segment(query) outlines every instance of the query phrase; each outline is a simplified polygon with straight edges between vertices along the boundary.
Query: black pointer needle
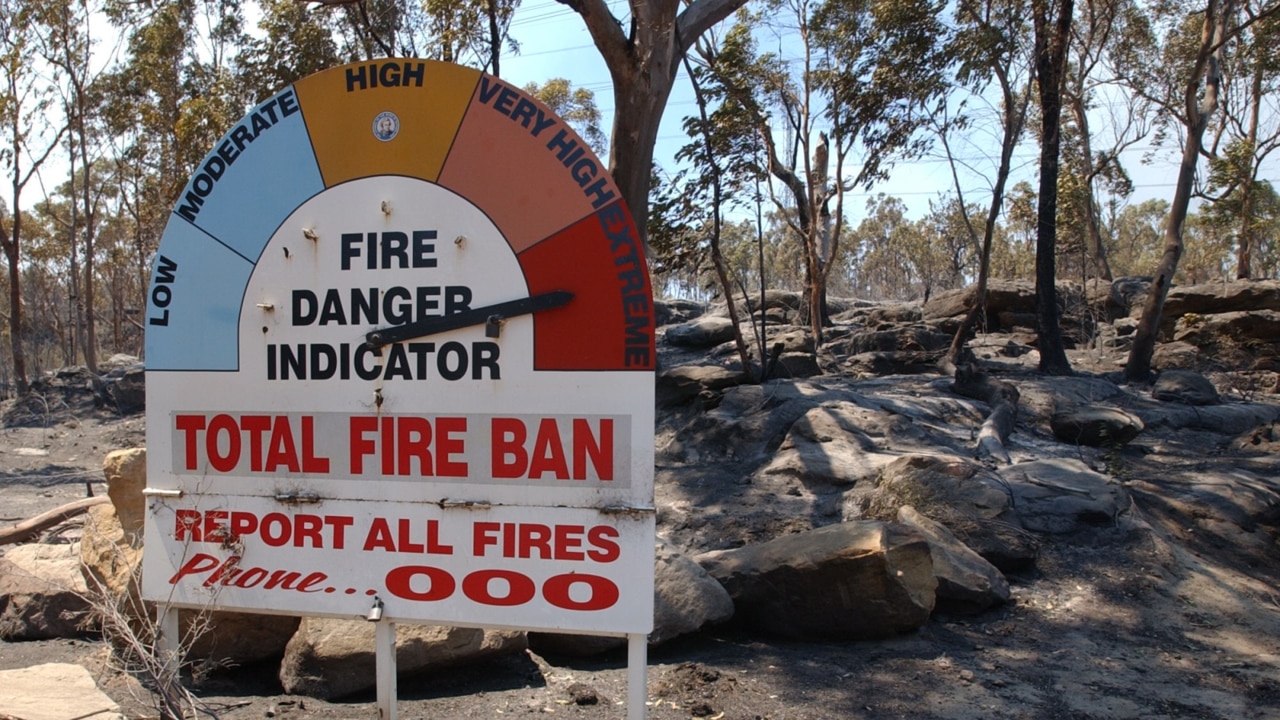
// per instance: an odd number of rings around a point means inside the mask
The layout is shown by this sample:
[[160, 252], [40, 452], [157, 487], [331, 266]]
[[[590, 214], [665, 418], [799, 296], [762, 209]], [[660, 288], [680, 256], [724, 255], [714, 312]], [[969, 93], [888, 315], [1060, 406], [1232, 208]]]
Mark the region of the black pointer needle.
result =
[[573, 293], [566, 291], [552, 291], [524, 298], [471, 309], [448, 315], [431, 317], [414, 322], [373, 330], [366, 334], [366, 341], [369, 346], [377, 348], [394, 343], [486, 323], [492, 319], [496, 321], [518, 316], [562, 307], [574, 298]]

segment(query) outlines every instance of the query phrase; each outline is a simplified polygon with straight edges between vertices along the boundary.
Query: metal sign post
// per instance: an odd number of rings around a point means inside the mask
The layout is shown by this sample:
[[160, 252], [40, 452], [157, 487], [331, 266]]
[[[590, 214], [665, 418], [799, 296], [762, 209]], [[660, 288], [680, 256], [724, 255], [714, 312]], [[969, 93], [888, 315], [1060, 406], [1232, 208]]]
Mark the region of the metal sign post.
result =
[[[377, 620], [379, 674], [394, 673], [394, 623], [410, 622], [627, 635], [632, 663], [644, 660], [642, 638], [651, 629], [653, 582], [653, 319], [651, 290], [639, 234], [603, 165], [565, 122], [523, 91], [474, 70], [425, 60], [383, 59], [331, 69], [301, 80], [254, 108], [205, 158], [178, 201], [157, 253], [147, 315], [149, 494], [143, 596], [182, 606]], [[383, 716], [394, 716], [394, 690], [390, 680], [378, 689]]]

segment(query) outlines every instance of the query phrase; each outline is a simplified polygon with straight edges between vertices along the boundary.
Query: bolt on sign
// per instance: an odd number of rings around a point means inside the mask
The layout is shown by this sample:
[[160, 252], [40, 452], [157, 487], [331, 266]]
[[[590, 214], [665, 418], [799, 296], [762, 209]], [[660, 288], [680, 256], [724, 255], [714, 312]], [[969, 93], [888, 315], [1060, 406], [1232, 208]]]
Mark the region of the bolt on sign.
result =
[[258, 106], [226, 134], [196, 170], [173, 211], [155, 260], [146, 320], [148, 489], [144, 597], [173, 605], [340, 617], [361, 617], [378, 601], [389, 619], [476, 626], [645, 634], [652, 625], [654, 335], [650, 282], [636, 228], [605, 168], [568, 124], [523, 91], [474, 70], [425, 60], [385, 59], [331, 69], [299, 81]]

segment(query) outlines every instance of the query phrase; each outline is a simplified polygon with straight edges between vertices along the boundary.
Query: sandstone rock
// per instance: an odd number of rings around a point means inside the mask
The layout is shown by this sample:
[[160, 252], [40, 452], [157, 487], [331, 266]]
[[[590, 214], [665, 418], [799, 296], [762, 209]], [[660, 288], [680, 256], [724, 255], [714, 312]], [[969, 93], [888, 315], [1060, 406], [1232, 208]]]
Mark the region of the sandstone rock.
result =
[[938, 582], [936, 610], [957, 614], [976, 614], [1006, 602], [1010, 597], [1010, 587], [1004, 575], [995, 567], [958, 539], [949, 529], [920, 513], [910, 506], [903, 506], [898, 513], [898, 521], [919, 530], [929, 543], [935, 576]]
[[99, 689], [89, 671], [80, 665], [64, 663], [51, 663], [18, 669], [0, 671], [0, 716], [24, 720], [125, 720], [117, 704]]
[[[648, 645], [656, 646], [682, 635], [697, 631], [706, 625], [727, 622], [734, 614], [734, 605], [726, 590], [699, 565], [667, 543], [659, 539], [655, 556], [654, 627], [648, 638]], [[599, 654], [625, 645], [625, 638], [555, 633], [529, 633], [529, 644], [535, 651], [583, 657]]]
[[1063, 442], [1094, 447], [1123, 445], [1134, 439], [1145, 427], [1141, 419], [1137, 416], [1116, 408], [1095, 406], [1074, 409], [1054, 414], [1050, 420], [1050, 426], [1055, 436]]
[[1177, 321], [1174, 340], [1186, 342], [1219, 356], [1232, 349], [1247, 349], [1258, 343], [1274, 344], [1280, 341], [1280, 310], [1265, 309], [1204, 315], [1185, 315]]
[[[117, 599], [130, 598], [123, 604], [133, 616], [129, 618], [136, 631], [143, 632], [153, 613], [149, 603], [142, 603], [138, 585], [145, 507], [142, 492], [146, 485], [146, 449], [131, 449], [110, 453], [103, 463], [112, 505], [92, 506], [87, 514], [80, 549], [80, 570], [91, 593]], [[187, 657], [246, 663], [279, 656], [294, 633], [300, 619], [236, 612], [183, 610], [180, 615], [180, 626], [184, 637], [193, 637], [187, 648]], [[191, 633], [192, 624], [197, 624], [203, 632]]]
[[[1035, 285], [1027, 281], [1013, 281], [992, 279], [988, 285], [986, 301], [986, 312], [988, 320], [993, 320], [1002, 312], [1034, 312]], [[964, 316], [972, 305], [976, 298], [976, 284], [965, 288], [945, 291], [936, 295], [923, 305], [923, 314], [926, 319]]]
[[950, 346], [952, 335], [934, 331], [921, 327], [901, 327], [888, 330], [870, 331], [853, 333], [842, 344], [830, 343], [839, 353], [851, 355], [866, 352], [886, 352], [899, 351], [932, 352], [944, 350]]
[[726, 622], [733, 616], [734, 606], [728, 592], [697, 563], [664, 542], [659, 542], [655, 562], [654, 628], [648, 639], [649, 645], [659, 645], [681, 635], [697, 631], [706, 625]]
[[93, 615], [85, 594], [87, 589], [79, 568], [79, 549], [77, 545], [30, 544], [11, 547], [0, 561], [0, 640], [31, 640], [78, 636], [94, 630]]
[[792, 378], [804, 378], [817, 376], [822, 374], [822, 370], [811, 353], [805, 352], [785, 352], [779, 358], [773, 373], [773, 377]]
[[686, 365], [665, 370], [658, 375], [656, 386], [656, 401], [659, 406], [670, 407], [686, 403], [697, 397], [705, 390], [717, 391], [743, 383], [746, 379], [745, 374], [739, 371], [732, 371], [717, 365]]
[[1222, 400], [1212, 382], [1199, 373], [1188, 370], [1166, 370], [1160, 374], [1152, 388], [1152, 397], [1158, 400], [1200, 406], [1219, 404]]
[[659, 327], [666, 325], [685, 322], [703, 314], [705, 309], [703, 304], [695, 301], [675, 298], [675, 299], [655, 300], [653, 304], [655, 325]]
[[[288, 644], [280, 670], [280, 680], [285, 692], [324, 699], [341, 697], [376, 686], [375, 625], [367, 621], [320, 618], [304, 618], [292, 640]], [[397, 673], [400, 677], [521, 651], [528, 645], [522, 632], [416, 625], [397, 625], [396, 660]]]
[[776, 636], [798, 639], [835, 640], [886, 638], [918, 628], [926, 622], [934, 606], [936, 585], [928, 544], [918, 530], [900, 524], [871, 521], [851, 521], [732, 550], [709, 552], [695, 559], [726, 587], [734, 601], [737, 615], [748, 627]]
[[999, 473], [1008, 484], [1013, 495], [1017, 516], [1023, 527], [1031, 531], [1056, 534], [1075, 532], [1088, 527], [1109, 526], [1118, 523], [1122, 514], [1128, 512], [1130, 505], [1129, 495], [1120, 485], [1074, 458], [1058, 458], [1021, 463], [1000, 469]]
[[1203, 315], [1264, 310], [1280, 311], [1280, 280], [1243, 280], [1229, 283], [1208, 283], [1199, 285], [1177, 286], [1170, 289], [1161, 316], [1175, 320], [1188, 313]]
[[862, 479], [875, 476], [883, 466], [894, 460], [895, 456], [879, 452], [875, 441], [860, 429], [874, 412], [848, 403], [834, 403], [809, 410], [791, 426], [785, 439], [771, 460], [760, 472], [764, 475], [780, 475], [797, 478], [808, 485], [852, 486]]
[[867, 315], [866, 324], [874, 329], [887, 329], [883, 326], [889, 325], [893, 326], [910, 323], [917, 322], [923, 319], [923, 310], [919, 304], [904, 304], [886, 305], [871, 309]]
[[893, 351], [889, 352], [864, 352], [847, 357], [841, 366], [851, 375], [873, 375], [878, 376], [908, 374], [936, 373], [939, 356], [936, 352]]
[[733, 324], [728, 318], [716, 316], [702, 316], [687, 322], [669, 327], [666, 331], [665, 338], [669, 344], [680, 347], [704, 349], [732, 340], [734, 336]]
[[104, 458], [103, 470], [108, 486], [108, 495], [111, 499], [117, 517], [130, 540], [137, 539], [140, 543], [145, 515], [145, 499], [142, 493], [146, 486], [146, 466], [147, 452], [144, 447], [113, 451]]
[[1171, 369], [1190, 369], [1200, 367], [1204, 364], [1205, 358], [1196, 346], [1186, 342], [1170, 342], [1156, 345], [1152, 358], [1152, 368], [1163, 371]]
[[1001, 479], [975, 463], [957, 456], [914, 454], [899, 458], [883, 468], [872, 489], [862, 492], [854, 491], [860, 511], [867, 516], [886, 520], [895, 519], [900, 508], [908, 505], [950, 528], [961, 541], [1003, 572], [1023, 570], [1033, 565], [1038, 556], [1039, 542], [1023, 529], [1011, 507], [1011, 497]]

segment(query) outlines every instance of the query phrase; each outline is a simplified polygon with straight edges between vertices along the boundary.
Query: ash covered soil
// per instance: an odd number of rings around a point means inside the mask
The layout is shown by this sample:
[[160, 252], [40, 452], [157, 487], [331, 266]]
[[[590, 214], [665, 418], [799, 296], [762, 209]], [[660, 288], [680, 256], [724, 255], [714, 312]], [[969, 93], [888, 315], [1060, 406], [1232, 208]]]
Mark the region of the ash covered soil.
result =
[[[1070, 453], [1108, 471], [1133, 499], [1126, 517], [1068, 534], [1042, 536], [1035, 567], [1011, 576], [1011, 601], [977, 616], [935, 615], [918, 631], [889, 640], [823, 643], [779, 641], [732, 625], [708, 628], [650, 650], [647, 693], [650, 719], [712, 718], [716, 720], [1082, 718], [1280, 718], [1280, 555], [1276, 542], [1280, 511], [1232, 516], [1196, 502], [1172, 501], [1208, 472], [1220, 477], [1242, 469], [1274, 499], [1280, 499], [1280, 468], [1274, 424], [1249, 449], [1239, 436], [1192, 429], [1151, 428], [1123, 449], [1106, 451], [1053, 445], [1039, 401], [1061, 392], [1061, 381], [1010, 367], [1004, 377], [1022, 390], [1025, 407], [1007, 448], [1015, 460]], [[625, 652], [585, 659], [526, 653], [399, 681], [400, 718], [485, 718], [540, 716], [594, 719], [626, 717]], [[105, 495], [100, 462], [109, 450], [143, 445], [143, 417], [125, 417], [65, 398], [32, 410], [26, 424], [0, 429], [0, 527], [94, 492]], [[696, 406], [660, 412], [659, 444], [679, 435], [687, 449], [679, 455], [658, 452], [659, 533], [690, 554], [714, 548], [711, 536], [727, 547], [795, 529], [767, 510], [784, 492], [749, 480], [767, 458], [726, 459], [720, 452], [689, 453]], [[219, 669], [200, 679], [194, 689], [221, 718], [375, 718], [378, 714], [372, 690], [335, 703], [283, 694], [273, 664]], [[105, 643], [92, 638], [0, 643], [0, 671], [54, 661], [84, 664], [129, 717], [155, 717], [137, 683], [110, 668]], [[938, 376], [899, 376], [869, 380], [829, 375], [765, 386], [765, 394], [788, 388], [861, 391], [924, 398], [945, 394]], [[78, 532], [73, 525], [44, 538], [49, 542], [69, 542]]]

